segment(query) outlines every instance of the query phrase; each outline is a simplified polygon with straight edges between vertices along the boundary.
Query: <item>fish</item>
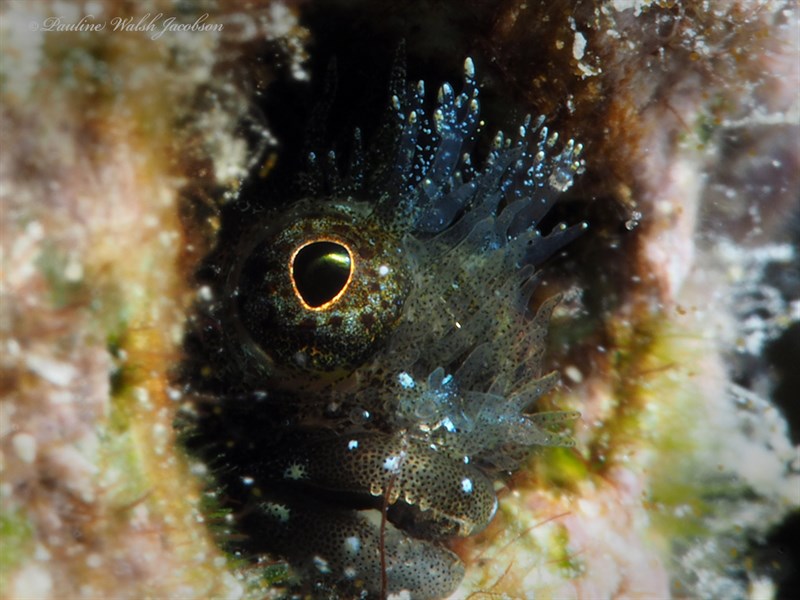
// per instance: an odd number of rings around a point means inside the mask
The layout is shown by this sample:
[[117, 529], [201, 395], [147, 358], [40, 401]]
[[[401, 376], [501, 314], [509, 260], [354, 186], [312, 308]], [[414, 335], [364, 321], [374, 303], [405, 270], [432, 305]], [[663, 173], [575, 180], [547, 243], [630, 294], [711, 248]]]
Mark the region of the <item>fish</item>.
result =
[[427, 111], [425, 82], [407, 82], [403, 67], [393, 69], [387, 121], [366, 147], [360, 130], [353, 131], [353, 149], [344, 165], [336, 151], [309, 150], [294, 198], [279, 207], [250, 212], [242, 205], [235, 232], [225, 232], [200, 271], [204, 292], [188, 321], [182, 377], [186, 392], [197, 399], [183, 429], [186, 450], [206, 463], [217, 503], [233, 517], [226, 548], [249, 557], [270, 556], [287, 562], [295, 577], [286, 584], [295, 593], [331, 598], [380, 598], [404, 593], [415, 599], [447, 598], [465, 576], [464, 562], [447, 544], [483, 531], [498, 510], [495, 482], [518, 469], [536, 446], [570, 446], [569, 425], [580, 415], [574, 411], [536, 411], [538, 401], [558, 384], [558, 372], [541, 374], [548, 324], [559, 299], [553, 296], [532, 311], [530, 299], [539, 281], [537, 266], [586, 230], [587, 224], [559, 225], [544, 236], [537, 226], [584, 168], [581, 145], [570, 139], [562, 144], [541, 118], [524, 118], [514, 135], [497, 134], [479, 165], [470, 152], [483, 128], [474, 62], [466, 58], [460, 92], [447, 82], [440, 86], [433, 109]]

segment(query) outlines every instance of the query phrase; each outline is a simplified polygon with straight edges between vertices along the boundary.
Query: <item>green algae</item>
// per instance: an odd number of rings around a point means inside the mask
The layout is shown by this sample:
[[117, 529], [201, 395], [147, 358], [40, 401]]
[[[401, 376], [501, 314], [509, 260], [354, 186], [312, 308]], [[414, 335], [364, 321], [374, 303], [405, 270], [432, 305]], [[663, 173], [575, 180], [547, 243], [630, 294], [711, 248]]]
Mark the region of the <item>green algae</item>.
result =
[[586, 480], [591, 475], [589, 466], [579, 453], [571, 448], [555, 447], [546, 450], [535, 456], [532, 465], [538, 484], [546, 489], [577, 492], [580, 483]]
[[56, 309], [62, 309], [81, 304], [85, 302], [88, 293], [88, 289], [82, 277], [78, 278], [70, 276], [69, 257], [66, 252], [55, 243], [50, 242], [44, 244], [42, 251], [37, 258], [36, 265], [48, 284], [50, 291], [50, 299], [52, 307]]
[[10, 573], [27, 558], [33, 548], [34, 536], [34, 529], [22, 511], [1, 511], [0, 516], [0, 590], [6, 590], [8, 586], [7, 578]]
[[568, 529], [563, 526], [557, 526], [551, 538], [551, 542], [547, 548], [546, 555], [548, 563], [558, 570], [565, 579], [572, 579], [578, 577], [583, 574], [586, 570], [584, 562], [569, 548], [570, 537]]

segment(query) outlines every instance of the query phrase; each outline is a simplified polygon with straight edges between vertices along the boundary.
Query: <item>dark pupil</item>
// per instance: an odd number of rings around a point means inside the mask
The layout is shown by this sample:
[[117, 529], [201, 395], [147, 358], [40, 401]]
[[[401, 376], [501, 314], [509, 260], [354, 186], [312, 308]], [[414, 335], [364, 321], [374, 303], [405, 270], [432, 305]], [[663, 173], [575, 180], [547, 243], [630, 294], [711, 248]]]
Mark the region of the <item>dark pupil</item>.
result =
[[351, 270], [351, 258], [346, 248], [339, 244], [331, 242], [317, 242], [306, 245], [295, 256], [292, 271], [292, 276], [297, 289], [305, 303], [314, 308], [318, 307], [332, 300], [346, 286]]

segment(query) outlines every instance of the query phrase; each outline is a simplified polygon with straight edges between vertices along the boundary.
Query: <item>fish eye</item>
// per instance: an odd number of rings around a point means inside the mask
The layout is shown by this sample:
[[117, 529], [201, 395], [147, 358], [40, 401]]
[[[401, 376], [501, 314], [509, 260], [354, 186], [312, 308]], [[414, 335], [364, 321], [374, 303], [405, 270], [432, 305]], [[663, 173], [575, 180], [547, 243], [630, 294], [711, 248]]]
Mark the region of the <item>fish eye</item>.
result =
[[311, 310], [324, 310], [335, 304], [345, 293], [352, 279], [353, 273], [353, 261], [351, 252], [346, 245], [334, 241], [321, 240], [308, 242], [298, 248], [293, 255], [290, 267], [290, 275], [295, 295]]
[[274, 380], [288, 387], [296, 387], [325, 374], [344, 375], [363, 364], [380, 348], [399, 322], [410, 287], [410, 279], [402, 242], [386, 230], [385, 224], [375, 221], [367, 207], [342, 206], [322, 200], [300, 201], [287, 215], [277, 218], [273, 215], [246, 240], [227, 293], [227, 301], [237, 322], [234, 329], [242, 335], [251, 356], [263, 361]]

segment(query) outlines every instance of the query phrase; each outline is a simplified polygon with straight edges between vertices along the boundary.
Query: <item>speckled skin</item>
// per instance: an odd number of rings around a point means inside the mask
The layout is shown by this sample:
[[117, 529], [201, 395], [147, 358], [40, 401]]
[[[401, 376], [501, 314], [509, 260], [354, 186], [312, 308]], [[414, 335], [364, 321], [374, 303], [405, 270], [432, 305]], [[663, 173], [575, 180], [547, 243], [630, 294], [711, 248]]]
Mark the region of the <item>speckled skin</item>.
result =
[[[424, 88], [395, 81], [393, 143], [374, 152], [372, 162], [357, 157], [340, 185], [326, 180], [310, 155], [309, 191], [329, 190], [325, 197], [306, 194], [281, 212], [272, 211], [251, 223], [234, 248], [221, 248], [209, 259], [214, 296], [200, 307], [186, 346], [200, 348], [186, 368], [200, 374], [189, 384], [211, 399], [198, 403], [194, 447], [211, 462], [239, 518], [245, 541], [234, 547], [251, 554], [267, 553], [285, 558], [302, 578], [300, 589], [320, 597], [378, 596], [408, 591], [413, 599], [443, 598], [455, 590], [464, 574], [463, 564], [446, 546], [448, 539], [473, 535], [488, 525], [498, 508], [492, 480], [517, 467], [535, 445], [571, 445], [568, 434], [552, 430], [577, 417], [576, 413], [534, 413], [535, 401], [554, 386], [557, 376], [539, 374], [547, 324], [557, 299], [546, 302], [534, 316], [527, 307], [536, 282], [534, 265], [580, 233], [584, 226], [559, 227], [543, 238], [535, 226], [580, 168], [579, 149], [571, 140], [556, 154], [557, 138], [538, 122], [525, 121], [515, 142], [499, 134], [483, 169], [475, 169], [461, 150], [477, 129], [479, 111], [472, 62], [466, 61], [464, 90], [458, 94], [446, 83], [429, 120], [422, 109]], [[307, 243], [333, 242], [350, 257], [349, 278], [326, 303], [310, 307], [298, 291], [292, 260]]]
[[402, 432], [392, 436], [375, 433], [365, 433], [319, 440], [299, 438], [284, 445], [284, 452], [263, 462], [258, 475], [286, 482], [299, 482], [312, 487], [343, 492], [363, 493], [367, 491], [371, 496], [385, 497], [390, 505], [399, 502], [418, 509], [427, 529], [434, 529], [437, 536], [457, 535], [467, 536], [482, 530], [495, 514], [496, 501], [491, 481], [481, 471], [470, 465], [454, 461], [420, 441]]

